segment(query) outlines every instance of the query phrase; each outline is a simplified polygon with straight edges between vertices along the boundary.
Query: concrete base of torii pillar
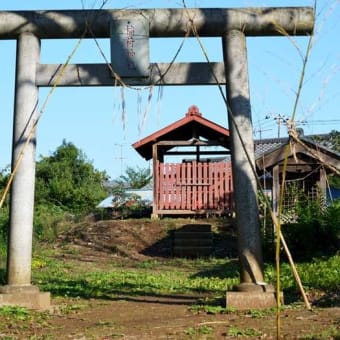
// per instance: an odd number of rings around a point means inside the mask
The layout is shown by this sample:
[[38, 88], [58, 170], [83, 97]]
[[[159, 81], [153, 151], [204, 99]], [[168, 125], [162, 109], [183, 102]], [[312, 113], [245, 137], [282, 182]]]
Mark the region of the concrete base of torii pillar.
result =
[[51, 309], [51, 298], [49, 292], [41, 292], [38, 287], [31, 285], [7, 285], [0, 287], [0, 306], [8, 306], [6, 305], [26, 307], [30, 309], [47, 310]]
[[[231, 307], [239, 310], [258, 309], [263, 309], [276, 307], [277, 303], [277, 296], [273, 286], [271, 285], [258, 285], [251, 283], [242, 283], [234, 288], [235, 290], [226, 292], [226, 306], [227, 308]], [[283, 293], [280, 293], [280, 299], [282, 305], [283, 303]]]

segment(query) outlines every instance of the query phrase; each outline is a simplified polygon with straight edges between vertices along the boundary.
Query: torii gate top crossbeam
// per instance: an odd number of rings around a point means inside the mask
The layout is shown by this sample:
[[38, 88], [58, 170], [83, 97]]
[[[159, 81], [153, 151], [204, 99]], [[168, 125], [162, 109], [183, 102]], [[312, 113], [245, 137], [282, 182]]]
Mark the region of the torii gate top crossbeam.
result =
[[226, 8], [164, 9], [109, 10], [57, 10], [35, 11], [0, 11], [0, 39], [16, 39], [21, 33], [30, 32], [42, 39], [73, 38], [79, 38], [85, 33], [85, 38], [106, 38], [110, 36], [110, 24], [113, 20], [138, 18], [142, 17], [148, 19], [150, 26], [150, 37], [183, 37], [187, 32], [189, 27], [188, 22], [192, 20], [199, 35], [203, 37], [209, 37], [220, 36], [233, 29], [242, 31], [246, 36], [268, 36], [293, 35], [304, 35], [312, 33], [314, 22], [314, 10], [310, 7], [275, 7], [271, 8], [236, 8], [230, 9]]

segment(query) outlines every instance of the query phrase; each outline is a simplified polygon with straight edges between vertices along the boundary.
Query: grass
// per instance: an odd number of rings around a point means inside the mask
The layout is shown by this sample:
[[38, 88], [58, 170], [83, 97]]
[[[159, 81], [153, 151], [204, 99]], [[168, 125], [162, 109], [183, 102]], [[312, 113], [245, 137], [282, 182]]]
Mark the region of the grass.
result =
[[[205, 259], [169, 259], [163, 260], [155, 259], [143, 261], [113, 261], [100, 270], [96, 265], [92, 266], [85, 262], [83, 267], [77, 262], [66, 262], [52, 251], [41, 250], [35, 256], [32, 263], [33, 275], [33, 283], [37, 285], [43, 290], [49, 291], [56, 296], [63, 296], [89, 298], [101, 298], [108, 299], [121, 295], [146, 295], [163, 296], [183, 294], [224, 296], [226, 290], [230, 290], [235, 285], [239, 283], [237, 262], [231, 260], [211, 258]], [[311, 262], [297, 263], [297, 268], [305, 288], [307, 292], [321, 291], [326, 295], [334, 295], [338, 300], [338, 284], [340, 280], [340, 254], [327, 258], [316, 259]], [[281, 286], [285, 294], [285, 300], [291, 303], [299, 299], [299, 292], [291, 270], [288, 264], [283, 263], [281, 270]], [[265, 269], [265, 275], [267, 282], [275, 283], [276, 278], [274, 265], [266, 264]], [[330, 306], [340, 301], [328, 301]]]
[[[173, 297], [185, 295], [199, 298], [197, 305], [191, 305], [189, 309], [192, 314], [223, 314], [240, 313], [232, 308], [227, 308], [223, 305], [225, 292], [239, 282], [237, 263], [233, 260], [212, 258], [204, 259], [155, 259], [143, 261], [123, 260], [113, 260], [102, 266], [95, 262], [80, 262], [81, 254], [72, 254], [79, 256], [77, 261], [65, 260], [59, 250], [41, 248], [34, 256], [32, 263], [33, 284], [37, 285], [42, 290], [50, 291], [59, 308], [58, 313], [65, 316], [89, 309], [91, 305], [91, 299], [101, 299], [104, 304], [119, 296], [140, 296]], [[298, 263], [297, 265], [304, 284], [308, 292], [321, 291], [326, 294], [334, 294], [339, 299], [337, 295], [340, 263], [340, 254], [327, 258], [319, 259], [309, 263]], [[48, 312], [42, 313], [31, 311], [21, 307], [2, 307], [0, 311], [0, 329], [7, 329], [13, 325], [18, 333], [25, 332], [29, 329], [47, 329], [47, 334], [55, 331], [49, 322], [51, 316]], [[289, 295], [293, 301], [301, 300], [289, 266], [283, 262], [281, 279], [286, 299]], [[243, 327], [230, 324], [224, 331], [227, 336], [242, 337], [248, 337], [261, 336], [261, 332], [257, 329], [250, 327]], [[185, 335], [190, 338], [214, 338], [214, 330], [212, 325], [199, 325], [186, 328]], [[338, 330], [331, 326], [317, 334], [311, 333], [306, 335], [304, 339], [323, 339], [340, 336]], [[261, 319], [275, 314], [275, 310], [249, 310], [246, 315], [250, 318]], [[275, 272], [272, 264], [266, 264], [265, 269], [266, 278], [272, 282], [275, 278]], [[115, 328], [103, 321], [95, 325], [100, 328]], [[329, 307], [340, 301], [327, 301]], [[122, 337], [117, 329], [116, 337]], [[285, 308], [294, 308], [294, 303]], [[15, 336], [9, 339], [19, 338]]]
[[301, 339], [306, 340], [325, 340], [330, 339], [339, 340], [340, 338], [340, 332], [338, 328], [334, 326], [330, 326], [330, 327], [320, 332], [313, 334], [309, 334], [301, 338]]
[[[33, 283], [57, 296], [64, 296], [88, 298], [105, 298], [109, 299], [121, 295], [142, 295], [165, 296], [183, 294], [193, 294], [197, 295], [206, 293], [220, 295], [239, 282], [236, 270], [231, 278], [217, 273], [217, 268], [228, 268], [228, 261], [219, 259], [177, 260], [171, 259], [167, 262], [153, 261], [118, 263], [113, 263], [108, 266], [110, 270], [99, 271], [95, 268], [91, 271], [88, 267], [85, 272], [79, 268], [79, 264], [66, 264], [60, 260], [45, 256], [44, 260], [40, 257], [33, 260]], [[231, 268], [235, 266], [231, 261], [230, 264]], [[208, 267], [216, 269], [208, 271]]]
[[[339, 303], [340, 261], [340, 253], [333, 256], [313, 259], [309, 262], [303, 262], [297, 263], [297, 269], [304, 287], [307, 293], [313, 294], [313, 292], [322, 292], [323, 295], [333, 297], [328, 300], [325, 305], [329, 307]], [[299, 294], [299, 291], [290, 267], [288, 263], [282, 263], [281, 270], [281, 287], [285, 294], [285, 300], [289, 303], [296, 301]], [[276, 279], [274, 267], [271, 265], [266, 265], [265, 274], [267, 281], [270, 282], [275, 283]]]
[[262, 335], [262, 332], [254, 328], [248, 328], [242, 329], [236, 326], [230, 326], [228, 329], [227, 335], [229, 336], [236, 337], [252, 337], [256, 336], [257, 337]]

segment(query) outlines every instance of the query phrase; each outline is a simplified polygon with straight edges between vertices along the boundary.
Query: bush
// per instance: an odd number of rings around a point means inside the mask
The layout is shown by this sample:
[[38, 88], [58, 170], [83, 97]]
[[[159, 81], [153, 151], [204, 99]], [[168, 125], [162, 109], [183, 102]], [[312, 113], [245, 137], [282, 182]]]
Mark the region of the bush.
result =
[[0, 247], [5, 245], [7, 242], [7, 238], [9, 223], [9, 209], [8, 205], [4, 206], [0, 209]]
[[[339, 250], [340, 238], [340, 200], [334, 201], [330, 206], [326, 207], [318, 201], [313, 201], [306, 199], [297, 204], [295, 211], [295, 222], [285, 223], [280, 226], [290, 251], [295, 259], [302, 259], [307, 260], [320, 255], [330, 255], [335, 253]], [[266, 232], [262, 229], [264, 248], [264, 254], [266, 258], [269, 254], [272, 259], [274, 253], [275, 245], [274, 232], [270, 233], [268, 226]]]
[[69, 227], [73, 220], [74, 216], [57, 206], [40, 204], [35, 208], [34, 221], [34, 238], [36, 241], [53, 242], [55, 241], [59, 233]]

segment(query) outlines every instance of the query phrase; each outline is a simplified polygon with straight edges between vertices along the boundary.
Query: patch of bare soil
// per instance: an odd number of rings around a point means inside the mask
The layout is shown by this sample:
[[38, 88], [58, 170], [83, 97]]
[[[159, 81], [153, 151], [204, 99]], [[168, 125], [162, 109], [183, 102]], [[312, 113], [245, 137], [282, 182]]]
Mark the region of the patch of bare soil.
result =
[[[110, 301], [90, 300], [83, 309], [68, 315], [54, 316], [50, 323], [50, 329], [45, 334], [55, 335], [55, 329], [61, 338], [82, 339], [113, 339], [117, 338], [126, 339], [201, 339], [276, 339], [276, 313], [263, 313], [235, 312], [228, 314], [217, 314], [195, 313], [190, 310], [190, 303], [184, 300], [151, 298], [141, 298]], [[281, 316], [281, 334], [283, 339], [301, 339], [309, 337], [309, 339], [340, 339], [331, 336], [331, 332], [337, 328], [339, 333], [340, 308], [322, 309], [316, 309], [311, 312], [301, 307], [294, 309], [286, 309]], [[82, 303], [82, 301], [77, 301], [73, 303]]]
[[78, 246], [80, 250], [87, 252], [89, 250], [99, 251], [108, 255], [114, 254], [123, 257], [135, 260], [146, 260], [153, 257], [167, 258], [172, 256], [172, 232], [191, 224], [211, 224], [214, 235], [214, 246], [211, 255], [218, 257], [235, 257], [237, 253], [236, 234], [233, 225], [233, 221], [229, 219], [222, 219], [218, 220], [214, 219], [195, 220], [191, 219], [168, 219], [162, 220], [137, 219], [133, 220], [107, 220], [96, 222], [85, 222], [78, 225], [60, 236], [59, 241], [60, 243], [64, 242]]
[[[276, 311], [239, 311], [223, 314], [211, 314], [190, 308], [198, 302], [195, 298], [187, 296], [173, 297], [163, 297], [123, 296], [112, 299], [74, 299], [57, 297], [53, 299], [54, 309], [48, 319], [38, 325], [32, 323], [29, 327], [16, 330], [16, 325], [9, 325], [0, 320], [0, 337], [6, 339], [156, 339], [277, 339]], [[168, 231], [188, 223], [187, 219], [172, 221], [151, 221], [147, 220], [133, 221], [102, 221], [94, 223], [89, 222], [80, 224], [61, 236], [59, 242], [60, 250], [67, 245], [68, 251], [62, 255], [65, 261], [76, 261], [80, 268], [103, 268], [111, 261], [137, 261], [171, 256], [171, 237]], [[281, 313], [281, 334], [283, 339], [339, 339], [340, 329], [340, 306], [332, 308], [318, 308], [308, 311], [301, 305], [297, 307], [285, 308]], [[229, 223], [222, 222], [213, 226], [217, 232], [214, 247], [215, 255], [225, 256], [235, 252], [235, 235]], [[72, 253], [71, 248], [77, 250]]]

